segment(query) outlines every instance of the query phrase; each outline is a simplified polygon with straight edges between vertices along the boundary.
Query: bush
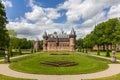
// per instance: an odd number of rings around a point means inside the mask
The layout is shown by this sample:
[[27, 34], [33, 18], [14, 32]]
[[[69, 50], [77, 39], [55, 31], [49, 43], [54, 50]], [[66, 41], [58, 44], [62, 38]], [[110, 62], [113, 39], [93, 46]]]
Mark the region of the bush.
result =
[[106, 52], [106, 57], [110, 57], [110, 53], [108, 49]]
[[33, 48], [31, 48], [31, 53], [35, 53], [33, 51]]
[[21, 48], [19, 46], [19, 54], [22, 55]]

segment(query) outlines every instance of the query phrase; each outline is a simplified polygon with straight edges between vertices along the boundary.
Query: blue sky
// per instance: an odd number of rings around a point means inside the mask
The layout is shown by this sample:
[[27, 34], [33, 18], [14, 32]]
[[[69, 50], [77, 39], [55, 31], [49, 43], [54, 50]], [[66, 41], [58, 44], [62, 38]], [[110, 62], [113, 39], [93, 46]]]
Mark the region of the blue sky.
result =
[[24, 37], [28, 39], [35, 39], [37, 38], [42, 39], [42, 35], [44, 31], [47, 31], [48, 33], [52, 33], [55, 31], [60, 32], [61, 30], [61, 29], [66, 31], [68, 34], [72, 28], [75, 28], [77, 36], [77, 38], [81, 38], [85, 37], [85, 35], [89, 33], [93, 30], [94, 26], [94, 25], [107, 20], [111, 18], [118, 17], [120, 17], [120, 0], [3, 0], [3, 4], [5, 5], [8, 21], [9, 19], [9, 24], [7, 24], [7, 29], [12, 29], [16, 31], [18, 37], [22, 38]]
[[[29, 5], [29, 0], [18, 0], [20, 1], [16, 0], [11, 0], [12, 4], [13, 5], [15, 5], [11, 8], [12, 7], [6, 7], [6, 10], [8, 19], [12, 19], [13, 20], [17, 18], [23, 17], [25, 13], [26, 12], [27, 12], [31, 11], [31, 7]], [[44, 8], [54, 8], [58, 6], [56, 5], [60, 5], [59, 4], [64, 2], [66, 0], [51, 0], [53, 1], [49, 0], [34, 0], [35, 2], [34, 1], [35, 4]], [[59, 12], [62, 13], [62, 11]]]

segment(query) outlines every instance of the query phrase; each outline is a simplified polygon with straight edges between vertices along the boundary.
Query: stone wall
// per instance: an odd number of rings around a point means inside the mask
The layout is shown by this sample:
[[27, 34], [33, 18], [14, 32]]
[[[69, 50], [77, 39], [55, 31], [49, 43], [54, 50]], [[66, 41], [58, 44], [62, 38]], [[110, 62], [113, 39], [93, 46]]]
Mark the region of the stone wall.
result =
[[62, 32], [58, 34], [59, 33], [55, 32], [52, 34], [47, 34], [47, 32], [44, 32], [43, 37], [43, 51], [75, 51], [75, 49], [76, 43], [75, 45], [76, 37], [76, 33], [72, 27], [71, 33], [69, 34], [68, 34], [63, 31]]
[[56, 42], [48, 42], [47, 49], [47, 51], [70, 51], [70, 47], [69, 42], [59, 42], [57, 45]]

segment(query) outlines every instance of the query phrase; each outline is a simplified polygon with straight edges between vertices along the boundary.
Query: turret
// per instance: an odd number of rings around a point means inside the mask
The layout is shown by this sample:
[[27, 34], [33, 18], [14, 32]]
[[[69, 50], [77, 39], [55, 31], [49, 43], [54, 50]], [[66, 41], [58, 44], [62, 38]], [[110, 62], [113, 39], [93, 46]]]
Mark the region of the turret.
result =
[[75, 46], [76, 36], [76, 31], [75, 33], [74, 29], [73, 27], [69, 36], [70, 44], [70, 51], [75, 51], [75, 48], [76, 44]]
[[34, 41], [34, 51], [37, 52], [39, 51], [39, 46], [40, 48], [39, 41], [38, 39]]
[[43, 38], [47, 38], [47, 32], [45, 31], [43, 35]]
[[75, 33], [74, 29], [73, 27], [70, 34], [72, 35], [76, 35], [76, 31]]
[[47, 37], [47, 32], [45, 31], [43, 35], [43, 51], [47, 51], [47, 41], [48, 35]]

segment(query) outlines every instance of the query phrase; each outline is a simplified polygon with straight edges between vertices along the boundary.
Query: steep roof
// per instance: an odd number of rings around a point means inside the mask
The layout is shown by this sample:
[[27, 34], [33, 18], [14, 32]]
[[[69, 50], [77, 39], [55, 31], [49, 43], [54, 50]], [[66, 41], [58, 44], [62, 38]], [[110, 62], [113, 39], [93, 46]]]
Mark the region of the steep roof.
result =
[[57, 41], [55, 42], [62, 41], [69, 41], [70, 36], [71, 37], [75, 37], [76, 35], [75, 30], [74, 32], [74, 28], [73, 27], [70, 34], [65, 33], [67, 32], [62, 31], [59, 33], [55, 32], [51, 34], [47, 34], [46, 31], [43, 36], [44, 37], [48, 38], [47, 39], [47, 41]]

